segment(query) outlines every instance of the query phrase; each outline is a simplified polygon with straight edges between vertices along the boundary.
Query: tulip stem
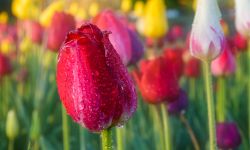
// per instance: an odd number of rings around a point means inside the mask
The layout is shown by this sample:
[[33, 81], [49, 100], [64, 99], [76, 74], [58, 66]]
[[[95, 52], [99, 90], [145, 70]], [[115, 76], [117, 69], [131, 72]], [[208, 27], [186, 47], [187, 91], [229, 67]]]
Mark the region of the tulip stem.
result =
[[14, 150], [14, 141], [15, 140], [11, 139], [10, 138], [8, 146], [8, 150]]
[[248, 132], [249, 136], [248, 140], [249, 138], [249, 144], [250, 142], [250, 77], [249, 79], [250, 73], [250, 38], [248, 41]]
[[80, 143], [80, 150], [85, 150], [86, 149], [85, 144], [85, 140], [84, 136], [85, 138], [84, 134], [84, 130], [82, 126], [79, 126], [80, 133], [79, 131], [80, 135], [79, 134]]
[[194, 101], [196, 96], [195, 91], [196, 90], [195, 87], [195, 80], [196, 79], [193, 78], [189, 79], [189, 84], [190, 92], [190, 96], [191, 100], [193, 100]]
[[165, 146], [165, 150], [171, 150], [171, 140], [170, 125], [169, 118], [167, 110], [165, 104], [161, 104], [161, 110], [162, 116], [163, 126], [164, 134]]
[[64, 108], [62, 104], [62, 117], [63, 129], [62, 133], [63, 131], [63, 146], [64, 150], [70, 150], [69, 137], [69, 132], [68, 123], [66, 110]]
[[217, 95], [217, 106], [216, 104], [217, 108], [216, 106], [217, 112], [216, 110], [217, 120], [219, 122], [224, 122], [225, 120], [226, 111], [225, 94], [225, 81], [224, 77], [220, 77], [218, 80], [218, 87], [219, 89]]
[[205, 84], [206, 88], [207, 104], [208, 113], [209, 131], [209, 146], [210, 150], [217, 150], [216, 140], [215, 125], [215, 118], [214, 101], [213, 97], [212, 82], [212, 78], [210, 70], [210, 64], [212, 64], [208, 61], [204, 61], [204, 68]]
[[106, 129], [101, 132], [102, 144], [102, 150], [112, 150], [113, 149], [112, 144], [112, 132], [111, 128], [107, 129]]
[[124, 135], [123, 132], [123, 128], [116, 128], [116, 134], [117, 146], [117, 150], [123, 150], [124, 148], [123, 144], [124, 140], [123, 142]]
[[186, 128], [193, 144], [195, 150], [200, 150], [200, 146], [194, 132], [189, 123], [187, 119], [183, 113], [181, 114], [180, 115], [180, 120]]

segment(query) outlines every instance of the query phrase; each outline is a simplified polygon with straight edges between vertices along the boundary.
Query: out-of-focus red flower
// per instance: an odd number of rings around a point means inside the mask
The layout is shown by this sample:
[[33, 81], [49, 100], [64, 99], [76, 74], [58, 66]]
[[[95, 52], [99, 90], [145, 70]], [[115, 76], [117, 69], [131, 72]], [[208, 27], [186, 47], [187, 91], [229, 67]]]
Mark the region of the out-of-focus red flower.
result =
[[234, 36], [233, 37], [233, 41], [234, 45], [238, 51], [243, 51], [247, 50], [247, 39], [238, 33]]
[[164, 45], [164, 38], [161, 38], [156, 40], [152, 38], [146, 38], [146, 46], [149, 47], [155, 47], [155, 46], [159, 48], [163, 47]]
[[40, 23], [35, 21], [30, 20], [25, 22], [24, 23], [24, 28], [28, 37], [30, 38], [32, 42], [37, 43], [38, 43], [38, 44], [42, 42], [43, 34], [43, 28]]
[[234, 149], [238, 147], [241, 143], [241, 137], [238, 129], [236, 124], [233, 122], [224, 122], [222, 123], [218, 123], [216, 127], [217, 143], [218, 147], [222, 149]]
[[181, 113], [186, 110], [186, 109], [188, 106], [188, 97], [185, 91], [181, 89], [180, 92], [180, 93], [177, 99], [174, 101], [167, 104], [167, 109], [170, 114], [177, 115]]
[[184, 62], [182, 58], [183, 49], [177, 47], [175, 48], [166, 48], [164, 53], [164, 57], [169, 61], [173, 71], [174, 71], [175, 77], [176, 75], [178, 79], [182, 76], [184, 67]]
[[228, 46], [225, 46], [225, 48], [221, 55], [218, 57], [213, 61], [212, 62], [211, 66], [211, 70], [213, 74], [213, 75], [218, 76], [224, 76], [229, 75], [235, 72], [236, 68], [236, 61], [233, 54], [232, 53]]
[[147, 61], [143, 61], [143, 63], [141, 67], [141, 70], [136, 70], [132, 73], [134, 77], [134, 78], [138, 85], [142, 95], [144, 98], [144, 100], [150, 103], [156, 104], [164, 101], [169, 102], [175, 100], [177, 96], [178, 98], [179, 92], [178, 78], [174, 75], [174, 71], [172, 70], [171, 65], [166, 59], [162, 57], [159, 57], [152, 60]]
[[100, 29], [110, 31], [113, 33], [110, 36], [110, 40], [112, 44], [117, 51], [117, 52], [120, 56], [124, 64], [126, 65], [128, 64], [130, 60], [132, 55], [131, 48], [131, 42], [129, 33], [127, 28], [116, 15], [113, 11], [109, 10], [105, 10], [92, 19], [92, 22], [97, 25]]
[[189, 77], [190, 78], [197, 78], [199, 77], [201, 72], [200, 67], [201, 63], [200, 65], [201, 61], [196, 58], [191, 56], [189, 52], [187, 51], [185, 51], [183, 55], [184, 63], [185, 61], [184, 72], [185, 76]]
[[170, 29], [168, 33], [167, 32], [166, 40], [170, 42], [174, 42], [179, 39], [182, 39], [184, 35], [183, 27], [180, 25], [175, 25], [171, 28]]
[[97, 26], [90, 24], [86, 24], [81, 27], [69, 33], [59, 52], [57, 68], [57, 85], [60, 98], [68, 113], [76, 122], [84, 126], [91, 131], [98, 132], [104, 129], [110, 128], [110, 127], [124, 124], [132, 115], [135, 112], [137, 104], [137, 98], [135, 88], [131, 79], [121, 59], [109, 40], [108, 36], [111, 32], [102, 32]]
[[0, 78], [1, 78], [6, 75], [10, 74], [12, 70], [12, 68], [9, 58], [4, 55], [0, 53]]
[[56, 51], [58, 51], [66, 36], [68, 32], [76, 28], [76, 23], [74, 18], [72, 15], [62, 12], [55, 12], [52, 18], [52, 21], [49, 28], [48, 29], [48, 35], [47, 47], [52, 51], [58, 52]]

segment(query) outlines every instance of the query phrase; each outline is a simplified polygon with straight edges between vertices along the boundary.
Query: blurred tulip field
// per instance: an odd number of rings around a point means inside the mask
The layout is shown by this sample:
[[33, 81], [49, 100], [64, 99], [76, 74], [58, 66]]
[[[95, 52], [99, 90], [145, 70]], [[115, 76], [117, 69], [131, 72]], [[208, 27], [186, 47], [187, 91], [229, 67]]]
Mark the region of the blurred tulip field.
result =
[[250, 0], [97, 0], [1, 0], [0, 5], [0, 150], [174, 150], [250, 150]]

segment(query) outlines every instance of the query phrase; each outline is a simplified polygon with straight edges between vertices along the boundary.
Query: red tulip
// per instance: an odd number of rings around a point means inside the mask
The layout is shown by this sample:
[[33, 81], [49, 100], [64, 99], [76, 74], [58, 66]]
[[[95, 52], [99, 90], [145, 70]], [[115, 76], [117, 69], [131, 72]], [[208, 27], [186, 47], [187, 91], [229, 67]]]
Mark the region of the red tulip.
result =
[[211, 69], [212, 73], [216, 76], [222, 76], [229, 75], [235, 72], [236, 68], [236, 61], [231, 51], [228, 46], [225, 46], [226, 50], [225, 48], [224, 50], [220, 56], [213, 61], [212, 60]]
[[31, 40], [32, 42], [36, 43], [40, 43], [42, 42], [43, 34], [43, 28], [39, 22], [34, 21], [30, 20], [31, 21], [27, 21], [24, 23], [24, 27], [27, 35]]
[[48, 36], [47, 47], [51, 50], [57, 52], [59, 49], [68, 32], [74, 29], [75, 29], [76, 23], [73, 16], [69, 14], [67, 14], [63, 12], [57, 12], [53, 15], [51, 24], [48, 30]]
[[198, 59], [191, 56], [190, 55], [188, 52], [189, 51], [186, 51], [184, 57], [187, 57], [183, 59], [185, 60], [184, 74], [188, 77], [193, 78], [197, 78], [199, 77], [201, 72], [200, 69], [200, 61]]
[[165, 101], [172, 101], [178, 97], [179, 91], [179, 89], [178, 80], [174, 74], [174, 72], [171, 67], [169, 63], [166, 59], [162, 57], [159, 57], [152, 60], [144, 62], [141, 69], [141, 72], [137, 71], [134, 71], [133, 74], [135, 80], [139, 86], [139, 88], [145, 101], [155, 104], [155, 103], [159, 103]]
[[11, 64], [9, 58], [4, 55], [0, 53], [0, 79], [4, 76], [10, 74], [12, 70]]
[[165, 50], [164, 57], [170, 62], [171, 62], [172, 69], [174, 72], [175, 76], [179, 79], [183, 73], [184, 66], [184, 62], [182, 58], [182, 54], [183, 50], [180, 48], [166, 48]]
[[113, 11], [109, 10], [105, 10], [99, 14], [94, 18], [93, 18], [92, 22], [97, 25], [100, 29], [110, 31], [113, 33], [110, 36], [110, 40], [112, 44], [117, 51], [117, 52], [120, 56], [124, 64], [127, 65], [129, 62], [131, 58], [132, 53], [131, 50], [131, 45], [130, 36], [127, 28], [119, 19]]
[[111, 32], [102, 32], [97, 26], [90, 24], [86, 24], [81, 27], [69, 33], [60, 50], [59, 53], [57, 68], [57, 85], [60, 98], [68, 113], [76, 122], [84, 126], [91, 131], [98, 132], [104, 129], [110, 128], [110, 127], [124, 124], [136, 110], [137, 100], [135, 88], [129, 75], [119, 56], [109, 40], [108, 36]]
[[222, 149], [234, 149], [238, 147], [241, 143], [241, 137], [238, 129], [236, 124], [232, 122], [224, 122], [222, 123], [218, 123], [216, 127], [217, 143], [218, 147]]
[[236, 47], [238, 51], [243, 51], [247, 50], [247, 39], [238, 33], [233, 37], [233, 42], [235, 47]]
[[168, 31], [170, 32], [168, 32], [166, 37], [167, 41], [171, 42], [175, 42], [177, 40], [182, 38], [184, 34], [183, 27], [180, 25], [175, 25]]

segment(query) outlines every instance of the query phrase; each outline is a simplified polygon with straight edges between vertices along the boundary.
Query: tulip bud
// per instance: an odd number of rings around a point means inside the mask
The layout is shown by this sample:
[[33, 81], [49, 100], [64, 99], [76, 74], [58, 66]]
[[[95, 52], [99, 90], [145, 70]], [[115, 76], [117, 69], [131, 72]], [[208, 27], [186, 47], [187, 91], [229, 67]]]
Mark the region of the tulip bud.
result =
[[56, 52], [59, 50], [60, 46], [65, 38], [68, 32], [74, 29], [75, 29], [76, 24], [73, 16], [69, 14], [67, 14], [63, 12], [56, 12], [53, 17], [52, 20], [51, 24], [48, 30], [48, 36], [47, 47], [51, 50]]
[[4, 55], [0, 53], [0, 79], [4, 76], [10, 74], [12, 70], [11, 64], [9, 58]]
[[235, 22], [237, 31], [243, 36], [249, 38], [250, 38], [250, 14], [249, 16], [250, 12], [250, 1], [248, 0], [235, 0], [235, 6], [236, 14], [235, 12], [236, 17]]
[[64, 2], [62, 1], [55, 1], [53, 2], [44, 10], [40, 16], [39, 20], [42, 25], [46, 27], [50, 26], [51, 25], [51, 21], [53, 21], [52, 17], [53, 17], [55, 12], [60, 11], [62, 11], [64, 6]]
[[188, 106], [188, 99], [187, 95], [185, 91], [181, 89], [180, 92], [180, 93], [176, 100], [167, 104], [167, 109], [170, 114], [177, 115], [183, 112]]
[[238, 51], [243, 51], [247, 50], [247, 46], [248, 42], [247, 44], [247, 39], [240, 34], [236, 34], [233, 38], [233, 44], [236, 48]]
[[192, 55], [204, 61], [210, 61], [216, 58], [222, 52], [224, 45], [225, 42], [223, 33], [222, 29], [220, 25], [221, 14], [216, 0], [198, 0], [198, 2], [196, 14], [194, 20], [190, 37], [190, 51]]
[[224, 122], [222, 123], [218, 123], [216, 127], [217, 143], [218, 147], [222, 149], [234, 149], [238, 147], [241, 143], [241, 137], [238, 129], [236, 124], [232, 122]]
[[91, 17], [95, 17], [100, 11], [100, 7], [98, 3], [96, 2], [92, 2], [89, 7], [89, 8], [88, 12]]
[[170, 62], [171, 68], [174, 72], [174, 75], [179, 79], [181, 76], [183, 72], [184, 66], [184, 62], [182, 58], [182, 56], [183, 50], [180, 48], [167, 48], [164, 53], [164, 57]]
[[191, 54], [187, 51], [186, 51], [183, 56], [184, 61], [185, 63], [184, 72], [185, 76], [189, 77], [190, 78], [197, 78], [199, 77], [201, 72], [200, 69], [200, 65], [201, 65], [199, 60], [189, 55]]
[[224, 76], [229, 75], [235, 72], [236, 68], [236, 61], [231, 51], [227, 45], [226, 45], [224, 50], [220, 56], [213, 61], [212, 60], [211, 68], [213, 75], [218, 76]]
[[122, 0], [121, 5], [121, 10], [125, 13], [127, 13], [131, 10], [132, 6], [132, 0]]
[[129, 63], [130, 64], [136, 64], [138, 60], [139, 61], [141, 59], [144, 53], [144, 49], [143, 45], [138, 36], [137, 33], [136, 33], [133, 31], [129, 29], [128, 29], [130, 37], [132, 49], [131, 48], [132, 55], [131, 59]]
[[18, 120], [16, 114], [14, 110], [10, 110], [7, 115], [6, 126], [6, 134], [9, 140], [13, 140], [18, 136], [19, 132], [19, 125]]
[[140, 1], [136, 1], [134, 7], [134, 11], [133, 12], [136, 17], [140, 17], [143, 16], [144, 8], [144, 2], [139, 0]]
[[183, 27], [179, 25], [176, 25], [172, 27], [168, 33], [166, 39], [170, 42], [177, 42], [175, 41], [182, 38], [184, 34]]
[[129, 62], [131, 58], [131, 42], [129, 33], [127, 28], [119, 19], [113, 11], [109, 10], [105, 10], [99, 14], [94, 18], [93, 18], [92, 22], [97, 25], [100, 29], [110, 31], [113, 33], [110, 36], [110, 40], [112, 44], [117, 51], [117, 52], [120, 56], [124, 64], [127, 65]]
[[26, 32], [27, 35], [32, 42], [36, 43], [40, 43], [42, 42], [43, 34], [43, 28], [38, 22], [34, 21], [26, 21], [24, 24], [24, 28]]
[[60, 98], [67, 112], [72, 118], [76, 122], [84, 126], [91, 131], [98, 132], [117, 125], [123, 125], [132, 115], [136, 111], [137, 100], [135, 88], [129, 75], [118, 54], [108, 39], [109, 32], [102, 32], [97, 26], [90, 24], [86, 24], [81, 27], [68, 34], [66, 39], [61, 47], [59, 54], [57, 68], [57, 85]]
[[7, 12], [1, 12], [0, 15], [0, 24], [6, 24], [8, 21], [8, 16]]
[[143, 17], [144, 21], [144, 35], [147, 37], [154, 38], [158, 38], [162, 37], [166, 34], [168, 26], [167, 23], [166, 10], [165, 5], [163, 0], [148, 0], [145, 7], [145, 13]]
[[169, 102], [174, 100], [178, 97], [179, 91], [178, 79], [176, 77], [170, 65], [172, 65], [166, 59], [162, 57], [159, 57], [152, 60], [147, 60], [149, 61], [143, 63], [141, 67], [140, 66], [141, 71], [134, 71], [133, 74], [134, 78], [138, 85], [142, 95], [145, 101], [149, 103], [155, 104], [166, 101]]

